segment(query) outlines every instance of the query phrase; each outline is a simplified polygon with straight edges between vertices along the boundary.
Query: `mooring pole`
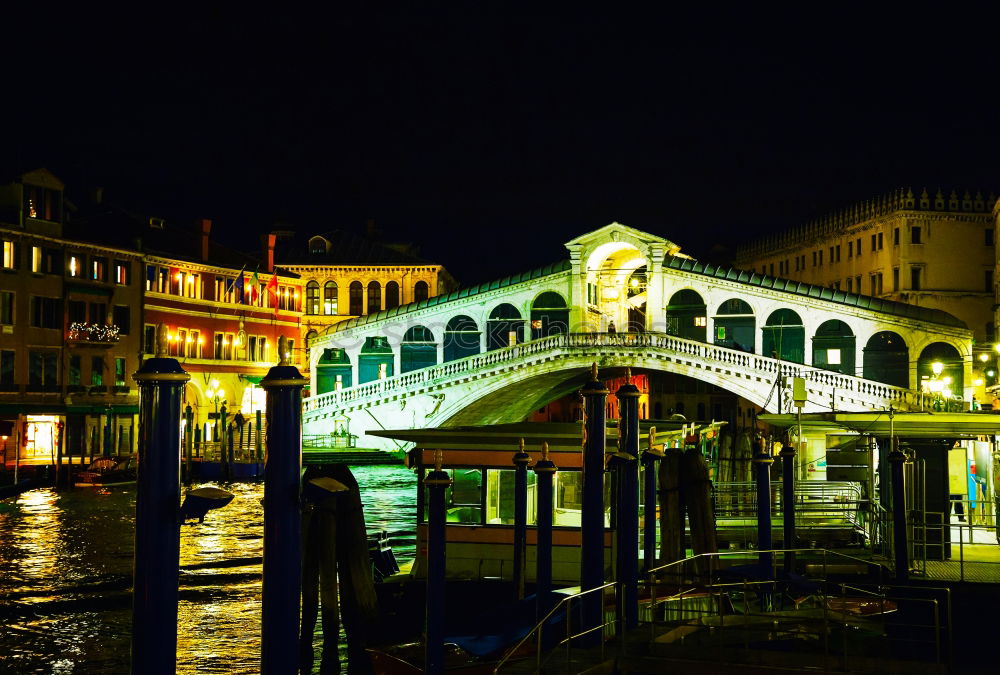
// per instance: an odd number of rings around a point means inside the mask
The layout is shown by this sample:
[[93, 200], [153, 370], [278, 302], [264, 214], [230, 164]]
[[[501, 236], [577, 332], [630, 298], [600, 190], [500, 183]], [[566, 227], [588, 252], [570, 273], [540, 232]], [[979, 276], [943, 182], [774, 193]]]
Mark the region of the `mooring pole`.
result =
[[227, 462], [228, 455], [227, 452], [227, 408], [225, 402], [220, 407], [217, 420], [218, 430], [218, 443], [220, 467], [223, 478], [226, 480], [230, 480], [229, 469]]
[[768, 450], [766, 438], [762, 437], [757, 452], [752, 460], [755, 473], [757, 496], [758, 550], [762, 552], [759, 555], [759, 562], [765, 574], [770, 578], [773, 572], [772, 534], [771, 513], [770, 482], [770, 468], [773, 462], [773, 458]]
[[187, 405], [185, 409], [185, 424], [184, 445], [185, 467], [185, 483], [189, 485], [193, 481], [192, 470], [192, 450], [195, 430], [193, 426], [194, 413], [191, 406]]
[[541, 620], [551, 607], [552, 567], [553, 488], [553, 478], [557, 470], [556, 464], [549, 459], [549, 444], [543, 441], [540, 460], [532, 467], [536, 475], [537, 491], [537, 530], [536, 553], [536, 576], [537, 620]]
[[424, 484], [428, 489], [427, 587], [426, 594], [426, 624], [425, 667], [424, 672], [429, 675], [439, 675], [444, 672], [444, 640], [445, 586], [445, 493], [452, 480], [442, 468], [442, 452], [438, 450], [435, 457], [435, 469], [424, 478]]
[[644, 469], [644, 491], [643, 555], [644, 569], [647, 573], [656, 566], [657, 496], [657, 461], [663, 458], [664, 454], [662, 447], [656, 445], [656, 428], [650, 426], [647, 447], [641, 456]]
[[173, 675], [176, 666], [177, 616], [179, 569], [180, 451], [181, 398], [185, 384], [190, 378], [175, 359], [167, 357], [167, 333], [165, 323], [157, 327], [156, 356], [147, 360], [133, 376], [138, 385], [140, 398], [141, 434], [139, 438], [136, 497], [131, 674], [136, 675]]
[[908, 582], [909, 564], [904, 472], [905, 454], [900, 450], [898, 438], [890, 436], [890, 442], [892, 449], [888, 456], [891, 472], [892, 506], [893, 514], [893, 547], [895, 566], [895, 574], [897, 583]]
[[[604, 533], [605, 529], [604, 504], [604, 469], [606, 442], [605, 405], [608, 391], [598, 377], [598, 368], [596, 363], [592, 365], [591, 381], [585, 384], [581, 392], [584, 399], [584, 427], [582, 473], [581, 536], [581, 591], [600, 587], [604, 582]], [[592, 629], [602, 625], [603, 599], [598, 593], [589, 593], [583, 600], [583, 629]], [[601, 635], [596, 631], [583, 638], [582, 644], [600, 644]]]
[[638, 627], [638, 548], [639, 528], [638, 505], [639, 405], [640, 391], [631, 381], [631, 370], [627, 367], [625, 383], [615, 392], [620, 408], [619, 438], [620, 444], [616, 469], [619, 477], [617, 531], [617, 579], [622, 589], [623, 621], [627, 630]]
[[524, 599], [525, 581], [527, 534], [527, 469], [530, 462], [530, 456], [524, 451], [524, 439], [520, 439], [518, 451], [514, 455], [512, 461], [515, 467], [514, 496], [514, 530], [513, 553], [513, 581], [516, 601]]
[[796, 540], [795, 526], [794, 467], [795, 448], [790, 445], [784, 445], [779, 454], [782, 462], [782, 495], [783, 517], [783, 546], [786, 550], [784, 557], [784, 569], [786, 573], [794, 572]]
[[271, 368], [261, 384], [266, 393], [267, 428], [265, 469], [261, 663], [263, 675], [294, 674], [298, 671], [297, 653], [298, 645], [301, 574], [301, 481], [301, 393], [306, 381], [295, 367], [288, 364], [285, 355], [288, 351], [286, 338], [279, 337], [279, 364]]
[[262, 447], [262, 441], [263, 427], [261, 426], [262, 422], [262, 412], [258, 409], [255, 413], [256, 419], [256, 424], [255, 428], [256, 432], [255, 437], [255, 457], [257, 462], [261, 462], [263, 458]]

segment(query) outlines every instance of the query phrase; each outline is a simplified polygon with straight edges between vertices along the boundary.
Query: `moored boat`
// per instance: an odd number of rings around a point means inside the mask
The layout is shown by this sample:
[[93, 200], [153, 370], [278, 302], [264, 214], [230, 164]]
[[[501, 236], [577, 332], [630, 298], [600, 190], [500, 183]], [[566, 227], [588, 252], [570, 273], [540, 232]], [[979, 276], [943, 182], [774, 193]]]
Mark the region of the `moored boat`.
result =
[[76, 474], [74, 478], [74, 485], [80, 487], [104, 487], [131, 484], [136, 482], [137, 455], [114, 457], [104, 457], [97, 459], [89, 465], [87, 469]]

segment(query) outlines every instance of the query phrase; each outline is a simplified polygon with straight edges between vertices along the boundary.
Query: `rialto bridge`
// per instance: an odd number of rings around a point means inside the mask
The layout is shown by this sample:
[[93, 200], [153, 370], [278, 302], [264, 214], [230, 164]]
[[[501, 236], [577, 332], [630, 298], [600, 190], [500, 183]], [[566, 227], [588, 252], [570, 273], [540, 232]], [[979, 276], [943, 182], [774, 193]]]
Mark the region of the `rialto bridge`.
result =
[[[304, 434], [323, 435], [345, 426], [358, 435], [370, 430], [519, 422], [532, 411], [579, 388], [595, 361], [605, 374], [624, 369], [674, 372], [717, 385], [768, 411], [790, 410], [791, 377], [805, 377], [809, 396], [805, 412], [916, 409], [925, 404], [920, 385], [933, 379], [939, 392], [968, 401], [972, 391], [971, 333], [960, 320], [943, 312], [696, 262], [666, 239], [615, 223], [567, 242], [568, 261], [337, 324], [310, 342], [312, 396], [304, 401]], [[390, 441], [368, 437], [365, 446], [383, 446]]]

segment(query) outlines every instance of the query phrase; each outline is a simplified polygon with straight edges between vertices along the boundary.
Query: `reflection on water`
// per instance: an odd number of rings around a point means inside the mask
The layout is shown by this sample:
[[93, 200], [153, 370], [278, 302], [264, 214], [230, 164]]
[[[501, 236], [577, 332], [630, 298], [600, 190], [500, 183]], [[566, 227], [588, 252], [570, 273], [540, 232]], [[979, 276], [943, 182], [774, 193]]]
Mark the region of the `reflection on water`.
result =
[[[130, 601], [135, 487], [113, 487], [102, 489], [77, 489], [59, 493], [49, 489], [31, 491], [0, 505], [0, 651], [0, 673], [119, 673], [128, 671], [131, 617]], [[261, 565], [263, 534], [262, 484], [232, 484], [224, 486], [235, 494], [232, 504], [219, 511], [210, 512], [203, 524], [181, 528], [181, 596], [178, 611], [178, 673], [259, 673]], [[398, 561], [412, 560], [415, 548], [415, 476], [403, 467], [352, 467], [361, 488], [369, 532], [386, 529]]]

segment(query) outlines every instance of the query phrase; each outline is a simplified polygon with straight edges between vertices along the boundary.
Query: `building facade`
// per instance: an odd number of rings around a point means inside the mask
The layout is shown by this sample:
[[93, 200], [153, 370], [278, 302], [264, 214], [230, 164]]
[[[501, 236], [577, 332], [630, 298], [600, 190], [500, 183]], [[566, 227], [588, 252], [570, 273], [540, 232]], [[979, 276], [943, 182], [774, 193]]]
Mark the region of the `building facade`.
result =
[[995, 195], [934, 192], [905, 189], [863, 203], [800, 228], [749, 243], [737, 249], [736, 266], [770, 276], [794, 280], [856, 294], [872, 296], [948, 312], [964, 322], [974, 334], [976, 396], [981, 403], [995, 371], [992, 347], [996, 340], [994, 308], [997, 265]]
[[0, 421], [6, 461], [49, 462], [58, 455], [83, 457], [134, 452], [138, 393], [130, 377], [139, 367], [142, 286], [139, 281], [141, 257], [136, 251], [91, 240], [66, 222], [62, 182], [45, 169], [25, 173], [0, 189], [0, 236], [3, 246], [3, 265], [0, 274]]

